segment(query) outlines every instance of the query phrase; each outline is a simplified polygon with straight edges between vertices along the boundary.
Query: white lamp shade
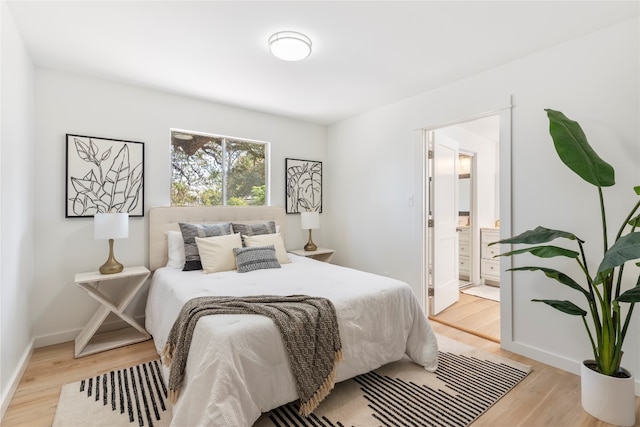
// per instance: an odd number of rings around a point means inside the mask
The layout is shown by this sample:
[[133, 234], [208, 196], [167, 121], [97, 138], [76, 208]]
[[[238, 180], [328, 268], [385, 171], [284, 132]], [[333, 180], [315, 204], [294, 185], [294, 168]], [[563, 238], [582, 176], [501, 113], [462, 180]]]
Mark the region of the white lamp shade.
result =
[[98, 213], [94, 215], [94, 239], [119, 239], [128, 237], [128, 213]]
[[273, 34], [268, 41], [270, 49], [273, 55], [282, 60], [289, 61], [298, 61], [306, 58], [311, 52], [311, 40], [303, 34], [293, 31], [284, 31]]
[[319, 212], [314, 211], [312, 212], [301, 212], [301, 229], [319, 229]]

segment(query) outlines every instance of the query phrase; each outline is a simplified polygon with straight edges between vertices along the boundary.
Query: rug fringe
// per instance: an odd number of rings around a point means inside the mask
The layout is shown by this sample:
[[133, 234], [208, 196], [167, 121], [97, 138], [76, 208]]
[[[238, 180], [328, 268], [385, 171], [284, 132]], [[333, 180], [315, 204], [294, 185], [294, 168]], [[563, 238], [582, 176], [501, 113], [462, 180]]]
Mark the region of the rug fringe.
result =
[[163, 364], [168, 367], [170, 367], [173, 361], [173, 356], [175, 348], [176, 347], [172, 344], [166, 344], [163, 349], [161, 356]]
[[[170, 367], [173, 361], [174, 349], [175, 351], [175, 345], [167, 343], [164, 347], [162, 351], [161, 358], [162, 362], [165, 366]], [[168, 397], [171, 404], [173, 405], [177, 402], [179, 390], [174, 390], [170, 388], [168, 390]]]
[[173, 405], [177, 402], [179, 391], [177, 390], [173, 390], [169, 389], [168, 392], [168, 397], [171, 404]]
[[331, 392], [335, 385], [335, 379], [337, 368], [336, 363], [343, 360], [343, 354], [341, 348], [334, 353], [334, 364], [330, 373], [319, 388], [308, 401], [300, 404], [299, 414], [307, 418], [317, 407]]

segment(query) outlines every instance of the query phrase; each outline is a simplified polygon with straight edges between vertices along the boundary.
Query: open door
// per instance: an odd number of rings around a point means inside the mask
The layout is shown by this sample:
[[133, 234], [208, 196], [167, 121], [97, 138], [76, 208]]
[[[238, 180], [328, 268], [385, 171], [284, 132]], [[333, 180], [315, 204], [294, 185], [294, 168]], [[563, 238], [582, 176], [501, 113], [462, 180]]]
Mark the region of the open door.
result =
[[430, 244], [429, 279], [430, 315], [435, 315], [459, 300], [459, 275], [457, 226], [458, 220], [458, 142], [443, 135], [438, 135], [433, 131], [429, 131], [427, 135], [429, 146], [429, 182], [430, 186], [429, 197], [429, 240]]

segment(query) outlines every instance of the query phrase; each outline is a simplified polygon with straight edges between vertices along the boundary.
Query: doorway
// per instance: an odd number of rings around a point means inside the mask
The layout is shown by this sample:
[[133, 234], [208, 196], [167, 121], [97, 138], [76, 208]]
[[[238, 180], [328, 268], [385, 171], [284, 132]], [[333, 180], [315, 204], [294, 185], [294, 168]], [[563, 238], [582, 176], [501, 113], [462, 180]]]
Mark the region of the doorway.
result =
[[472, 215], [473, 211], [472, 207], [474, 194], [472, 193], [474, 176], [471, 171], [475, 170], [475, 153], [460, 150], [458, 156], [458, 222], [456, 230], [458, 232], [459, 244], [458, 264], [459, 266], [459, 290], [466, 289], [474, 285], [474, 275], [475, 271], [472, 262], [474, 258], [474, 247], [472, 239], [471, 227]]
[[[499, 263], [486, 253], [487, 237], [491, 231], [499, 233], [499, 176], [499, 150], [500, 116], [495, 114], [426, 131], [430, 152], [427, 192], [429, 203], [429, 262], [429, 296], [431, 319], [495, 341], [500, 342], [500, 289], [499, 276], [488, 277], [490, 263]], [[442, 271], [451, 265], [437, 259], [455, 259], [455, 269], [458, 286], [455, 298], [448, 292], [438, 292], [443, 285], [439, 281], [443, 275]], [[455, 176], [455, 218], [449, 218], [451, 211], [441, 207], [441, 203], [451, 203], [438, 187], [449, 180], [452, 172]], [[439, 159], [438, 154], [433, 148], [441, 145], [443, 140], [458, 147], [455, 162]], [[447, 227], [452, 221], [455, 231], [455, 244], [442, 244], [442, 226]], [[452, 170], [443, 173], [443, 163]]]

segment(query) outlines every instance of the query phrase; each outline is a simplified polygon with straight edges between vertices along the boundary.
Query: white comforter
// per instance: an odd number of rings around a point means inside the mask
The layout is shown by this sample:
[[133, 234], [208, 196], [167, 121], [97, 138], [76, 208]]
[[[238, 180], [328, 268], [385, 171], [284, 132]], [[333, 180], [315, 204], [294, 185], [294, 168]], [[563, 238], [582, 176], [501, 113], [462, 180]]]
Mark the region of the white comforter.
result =
[[[405, 353], [414, 361], [432, 372], [437, 366], [437, 345], [435, 336], [409, 286], [397, 280], [291, 255], [292, 263], [282, 265], [281, 269], [261, 270], [248, 273], [229, 272], [205, 274], [201, 271], [184, 272], [178, 269], [161, 268], [154, 273], [146, 308], [146, 327], [153, 337], [159, 354], [165, 344], [167, 336], [183, 304], [191, 298], [207, 295], [234, 296], [303, 294], [329, 298], [336, 307], [345, 361], [339, 363], [336, 381], [342, 381], [400, 359]], [[173, 409], [172, 426], [251, 426], [262, 413], [298, 398], [292, 375], [278, 329], [269, 318], [256, 315], [215, 315], [202, 318], [195, 329], [186, 368], [186, 374], [178, 400]]]

